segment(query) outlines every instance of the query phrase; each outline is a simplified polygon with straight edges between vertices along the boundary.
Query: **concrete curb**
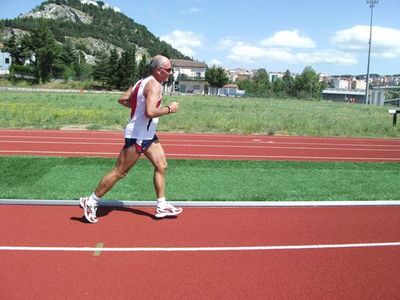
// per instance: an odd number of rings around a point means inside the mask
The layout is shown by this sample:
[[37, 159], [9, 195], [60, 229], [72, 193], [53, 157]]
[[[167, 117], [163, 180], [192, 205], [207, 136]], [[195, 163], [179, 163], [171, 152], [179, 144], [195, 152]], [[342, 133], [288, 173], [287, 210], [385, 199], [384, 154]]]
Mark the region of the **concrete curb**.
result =
[[[367, 201], [363, 200], [355, 201], [250, 201], [246, 202], [242, 201], [238, 202], [234, 201], [170, 201], [173, 205], [187, 207], [318, 207], [341, 206], [400, 206], [400, 200], [371, 200]], [[51, 200], [19, 199], [0, 199], [0, 205], [38, 205], [47, 206], [45, 205], [54, 206], [79, 206], [79, 200]], [[101, 202], [100, 206], [113, 206], [117, 207], [126, 206], [154, 206], [156, 201], [124, 201], [106, 200]]]

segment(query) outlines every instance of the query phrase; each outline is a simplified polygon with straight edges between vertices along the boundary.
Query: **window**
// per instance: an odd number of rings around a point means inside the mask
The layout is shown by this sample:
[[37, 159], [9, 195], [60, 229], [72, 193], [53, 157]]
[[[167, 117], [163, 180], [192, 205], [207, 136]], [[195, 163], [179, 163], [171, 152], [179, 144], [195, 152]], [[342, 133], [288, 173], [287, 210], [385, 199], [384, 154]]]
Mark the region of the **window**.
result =
[[5, 58], [5, 64], [10, 64], [10, 58], [6, 57], [8, 58]]

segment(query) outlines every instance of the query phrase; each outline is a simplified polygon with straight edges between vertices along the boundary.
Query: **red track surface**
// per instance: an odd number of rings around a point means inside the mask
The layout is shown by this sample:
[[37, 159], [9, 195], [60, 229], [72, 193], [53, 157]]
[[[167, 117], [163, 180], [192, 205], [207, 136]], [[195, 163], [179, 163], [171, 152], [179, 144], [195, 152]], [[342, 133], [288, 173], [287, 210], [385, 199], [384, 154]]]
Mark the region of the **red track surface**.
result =
[[[325, 249], [179, 252], [100, 252], [54, 251], [34, 251], [0, 250], [0, 299], [224, 299], [400, 299], [400, 291], [396, 280], [400, 277], [400, 246]], [[99, 208], [100, 223], [94, 225], [83, 222], [81, 209], [77, 207], [0, 206], [0, 246], [63, 247], [95, 247], [101, 243], [106, 247], [222, 247], [384, 243], [400, 241], [400, 207], [250, 208], [188, 208], [176, 219], [153, 220], [151, 208]], [[400, 161], [400, 139], [359, 139], [225, 135], [159, 134], [169, 158], [214, 159], [302, 160], [317, 161]], [[90, 131], [0, 130], [0, 155], [39, 155], [116, 157], [122, 145], [122, 132]]]
[[[296, 137], [275, 136], [196, 134], [177, 134], [165, 133], [159, 135], [168, 158], [204, 159], [256, 160], [347, 161], [400, 161], [400, 139], [370, 139], [340, 138]], [[97, 131], [54, 131], [32, 130], [0, 130], [0, 155], [34, 155], [75, 157], [79, 156], [116, 157], [121, 149], [123, 142], [123, 132]]]
[[[400, 299], [400, 292], [398, 282], [400, 275], [400, 246], [390, 247], [326, 249], [247, 251], [181, 252], [103, 252], [97, 256], [93, 252], [0, 251], [1, 266], [0, 273], [0, 299]], [[154, 220], [150, 214], [152, 208], [102, 208], [100, 222], [94, 225], [81, 222], [81, 210], [77, 207], [2, 206], [0, 210], [0, 244], [11, 246], [95, 247], [99, 243], [104, 243], [104, 247], [174, 247], [292, 245], [391, 242], [400, 241], [400, 207], [282, 208], [186, 208], [183, 214], [175, 219]]]

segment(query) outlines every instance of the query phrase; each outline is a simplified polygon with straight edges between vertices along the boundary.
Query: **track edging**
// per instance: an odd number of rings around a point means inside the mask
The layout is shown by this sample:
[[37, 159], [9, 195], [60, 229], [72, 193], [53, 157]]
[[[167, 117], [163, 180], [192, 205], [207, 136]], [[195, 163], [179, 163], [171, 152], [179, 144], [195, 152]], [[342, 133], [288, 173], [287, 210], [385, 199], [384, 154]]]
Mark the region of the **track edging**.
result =
[[[174, 205], [186, 207], [318, 207], [341, 206], [400, 206], [400, 200], [356, 200], [352, 201], [169, 201]], [[38, 205], [47, 206], [45, 205], [54, 206], [79, 206], [79, 200], [63, 200], [41, 199], [0, 199], [0, 205]], [[156, 201], [127, 201], [105, 200], [100, 203], [100, 206], [116, 207], [127, 206], [154, 206]]]

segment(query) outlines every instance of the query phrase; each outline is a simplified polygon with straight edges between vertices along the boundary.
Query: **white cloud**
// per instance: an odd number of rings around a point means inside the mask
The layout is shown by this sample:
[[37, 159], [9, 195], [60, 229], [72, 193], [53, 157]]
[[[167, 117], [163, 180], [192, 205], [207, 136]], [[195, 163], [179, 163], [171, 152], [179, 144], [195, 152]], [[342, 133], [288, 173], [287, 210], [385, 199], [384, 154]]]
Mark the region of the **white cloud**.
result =
[[240, 43], [240, 39], [236, 37], [232, 37], [230, 36], [225, 38], [224, 38], [220, 40], [217, 44], [217, 45], [218, 50], [227, 50], [233, 47], [237, 44]]
[[[298, 31], [294, 30], [290, 31], [284, 30], [276, 32], [269, 37], [260, 41], [247, 41], [238, 37], [233, 36], [229, 36], [222, 39], [217, 43], [217, 49], [225, 53], [225, 58], [229, 61], [242, 65], [249, 64], [256, 66], [265, 65], [267, 66], [276, 63], [283, 65], [300, 65], [298, 66], [324, 64], [329, 65], [344, 66], [355, 65], [365, 60], [365, 56], [368, 48], [369, 32], [369, 26], [365, 26], [358, 25], [350, 28], [338, 31], [330, 38], [331, 48], [317, 48], [316, 43], [309, 37], [301, 35]], [[397, 29], [374, 26], [372, 37], [372, 56], [389, 59], [400, 58], [400, 30]]]
[[287, 48], [267, 47], [263, 47], [246, 43], [242, 41], [227, 38], [220, 41], [219, 45], [226, 46], [225, 50], [228, 50], [227, 57], [229, 60], [240, 63], [263, 64], [267, 64], [271, 62], [282, 62], [288, 64], [307, 64], [322, 63], [346, 65], [355, 64], [358, 62], [355, 54], [331, 49], [307, 52], [297, 52]]
[[270, 61], [282, 61], [290, 63], [294, 62], [296, 58], [294, 54], [289, 51], [284, 49], [270, 48], [266, 48], [255, 46], [243, 44], [237, 44], [235, 47], [231, 48], [227, 57], [231, 60], [238, 62], [251, 63], [262, 62], [264, 63]]
[[230, 48], [228, 56], [229, 59], [236, 61], [242, 61], [248, 63], [253, 63], [257, 60], [262, 58], [265, 57], [265, 52], [263, 48], [246, 44], [242, 42], [237, 42], [234, 46]]
[[200, 35], [196, 34], [191, 31], [186, 31], [176, 30], [168, 34], [160, 37], [160, 39], [170, 44], [184, 54], [188, 56], [194, 56], [196, 53], [194, 48], [202, 46], [202, 38]]
[[[372, 55], [388, 58], [395, 58], [400, 57], [400, 30], [396, 29], [377, 26], [373, 26], [372, 31], [372, 38], [371, 51]], [[357, 25], [347, 29], [337, 31], [330, 41], [333, 46], [343, 50], [354, 51], [367, 51], [370, 31], [370, 26]]]
[[181, 47], [176, 47], [177, 49], [178, 50], [185, 55], [191, 57], [193, 57], [196, 53], [192, 48], [185, 46], [179, 46]]
[[212, 59], [209, 63], [208, 65], [212, 66], [214, 65], [218, 66], [222, 66], [222, 62], [220, 60], [216, 59]]
[[314, 48], [316, 45], [312, 39], [306, 36], [302, 36], [295, 30], [292, 31], [285, 30], [276, 32], [272, 37], [264, 39], [259, 43], [263, 46], [276, 47], [299, 48]]
[[328, 49], [329, 50], [324, 50], [307, 53], [296, 53], [296, 60], [300, 63], [310, 64], [321, 63], [335, 64], [346, 65], [357, 64], [358, 61], [355, 55], [351, 53], [336, 50]]

